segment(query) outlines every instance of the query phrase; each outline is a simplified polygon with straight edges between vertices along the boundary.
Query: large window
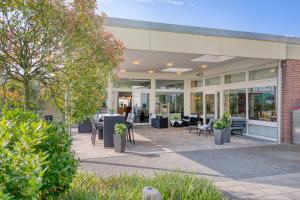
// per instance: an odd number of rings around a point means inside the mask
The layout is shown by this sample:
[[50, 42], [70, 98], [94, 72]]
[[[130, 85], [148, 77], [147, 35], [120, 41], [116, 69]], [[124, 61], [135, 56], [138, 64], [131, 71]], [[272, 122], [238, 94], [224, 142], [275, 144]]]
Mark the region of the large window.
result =
[[209, 78], [205, 79], [205, 86], [209, 86], [222, 84], [221, 83], [221, 77], [211, 77], [213, 78]]
[[203, 113], [203, 94], [202, 92], [199, 92], [195, 93], [191, 93], [191, 105], [190, 103], [191, 114], [197, 114], [202, 115]]
[[240, 82], [244, 82], [246, 78], [246, 73], [244, 72], [240, 73], [233, 74], [227, 75], [225, 75], [225, 84], [234, 83]]
[[235, 90], [225, 90], [224, 93], [224, 111], [228, 112], [231, 116], [236, 117], [246, 117], [246, 89], [237, 89]]
[[156, 89], [184, 89], [184, 81], [182, 80], [156, 80]]
[[249, 119], [255, 120], [266, 121], [277, 121], [276, 100], [276, 87], [274, 86], [272, 87], [262, 87], [252, 88], [248, 89], [249, 99]]
[[191, 81], [191, 88], [203, 87], [203, 80], [201, 79], [202, 80], [197, 80]]
[[147, 79], [121, 79], [114, 82], [114, 88], [131, 89], [149, 89], [151, 86], [151, 81]]
[[261, 69], [253, 71], [250, 71], [249, 74], [249, 78], [250, 82], [252, 80], [257, 80], [273, 78], [277, 77], [277, 69], [274, 67], [271, 68]]
[[169, 112], [172, 113], [182, 113], [184, 109], [184, 97], [183, 93], [156, 93], [156, 113], [162, 113], [162, 108], [166, 106], [165, 105], [169, 104]]

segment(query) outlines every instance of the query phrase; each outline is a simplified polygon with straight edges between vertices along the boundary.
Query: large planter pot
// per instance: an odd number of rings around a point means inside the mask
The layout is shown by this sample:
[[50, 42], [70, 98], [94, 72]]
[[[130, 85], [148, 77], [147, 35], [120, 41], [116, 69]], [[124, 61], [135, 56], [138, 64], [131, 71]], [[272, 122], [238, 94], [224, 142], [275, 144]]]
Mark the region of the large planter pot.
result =
[[230, 143], [231, 133], [231, 128], [229, 127], [225, 129], [224, 130], [224, 143]]
[[87, 119], [83, 121], [78, 124], [78, 133], [88, 133], [92, 132], [92, 124], [90, 120], [91, 119]]
[[214, 129], [214, 136], [215, 144], [218, 145], [223, 145], [224, 143], [224, 135], [225, 129]]
[[115, 152], [116, 152], [120, 153], [125, 152], [126, 140], [126, 139], [125, 135], [120, 136], [116, 134], [113, 134], [114, 146]]

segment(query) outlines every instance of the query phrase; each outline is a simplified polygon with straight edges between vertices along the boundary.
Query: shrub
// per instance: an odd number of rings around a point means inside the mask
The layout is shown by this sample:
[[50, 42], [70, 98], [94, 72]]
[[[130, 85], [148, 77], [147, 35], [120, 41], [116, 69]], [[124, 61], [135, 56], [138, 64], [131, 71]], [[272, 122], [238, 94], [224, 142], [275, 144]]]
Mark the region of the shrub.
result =
[[116, 123], [118, 124], [115, 124], [114, 130], [115, 128], [115, 133], [120, 136], [125, 135], [127, 129], [126, 125], [121, 123]]
[[4, 110], [0, 123], [0, 190], [0, 195], [1, 199], [33, 199], [39, 197], [39, 191], [42, 185], [42, 180], [44, 172], [43, 166], [46, 162], [46, 153], [37, 151], [35, 147], [41, 143], [45, 138], [45, 128], [48, 126], [42, 121], [35, 121], [33, 115], [29, 112], [21, 112], [20, 110], [8, 111]]
[[208, 180], [193, 175], [189, 175], [178, 173], [163, 173], [157, 174], [153, 177], [147, 177], [139, 175], [128, 175], [124, 174], [119, 176], [105, 177], [100, 177], [93, 174], [78, 173], [78, 174], [74, 180], [72, 187], [70, 191], [60, 196], [58, 199], [63, 200], [71, 199], [76, 200], [85, 200], [108, 199], [123, 199], [138, 200], [142, 199], [142, 191], [145, 186], [151, 186], [157, 189], [162, 195], [163, 199], [174, 200], [182, 199], [191, 200], [195, 200], [199, 199], [204, 200], [218, 200], [223, 199], [221, 192]]
[[214, 123], [214, 128], [217, 129], [224, 129], [229, 127], [230, 125], [229, 114], [226, 112], [225, 111], [221, 119], [216, 120]]
[[71, 140], [66, 128], [63, 124], [55, 123], [48, 125], [36, 115], [29, 111], [25, 111], [18, 109], [8, 111], [4, 109], [0, 124], [0, 199], [34, 199], [49, 196], [56, 196], [69, 188], [77, 168], [77, 163], [74, 154], [71, 150]]
[[39, 145], [38, 144], [38, 149], [43, 152], [47, 152], [48, 155], [47, 160], [48, 162], [43, 166], [46, 170], [43, 177], [43, 185], [41, 189], [44, 197], [48, 196], [52, 196], [54, 197], [63, 192], [69, 189], [72, 180], [76, 173], [77, 166], [77, 162], [75, 158], [74, 154], [71, 149], [71, 139], [66, 127], [63, 123], [53, 123], [48, 126], [46, 130], [47, 135], [47, 139]]

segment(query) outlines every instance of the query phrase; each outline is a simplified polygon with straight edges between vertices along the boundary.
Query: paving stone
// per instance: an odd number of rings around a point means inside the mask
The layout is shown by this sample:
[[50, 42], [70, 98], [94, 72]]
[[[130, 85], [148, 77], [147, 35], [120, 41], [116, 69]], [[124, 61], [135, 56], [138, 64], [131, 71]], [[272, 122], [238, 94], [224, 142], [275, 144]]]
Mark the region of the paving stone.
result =
[[87, 171], [92, 171], [105, 176], [116, 175], [122, 173], [129, 173], [127, 174], [139, 173], [147, 176], [151, 176], [157, 172], [174, 172], [178, 171], [193, 174], [213, 180], [220, 189], [224, 190], [237, 199], [296, 199], [300, 199], [300, 146], [292, 145], [280, 145], [270, 142], [252, 140], [248, 138], [239, 136], [232, 137], [232, 143], [224, 145], [214, 145], [213, 137], [208, 137], [198, 136], [180, 128], [158, 129], [154, 129], [147, 127], [136, 127], [135, 132], [136, 144], [127, 143], [126, 152], [122, 154], [115, 153], [113, 149], [105, 149], [102, 142], [97, 140], [95, 148], [91, 145], [90, 134], [78, 134], [75, 129], [72, 134], [73, 140], [73, 148], [76, 154], [80, 159], [80, 169]]

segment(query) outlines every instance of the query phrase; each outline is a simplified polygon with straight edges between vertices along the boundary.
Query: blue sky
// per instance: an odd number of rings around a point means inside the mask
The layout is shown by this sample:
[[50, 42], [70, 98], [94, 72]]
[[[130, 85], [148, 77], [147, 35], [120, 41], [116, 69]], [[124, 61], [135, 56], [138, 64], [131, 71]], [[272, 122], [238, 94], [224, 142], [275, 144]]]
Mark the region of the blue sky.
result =
[[99, 12], [104, 12], [110, 17], [115, 17], [151, 21], [176, 24], [225, 29], [264, 33], [300, 37], [300, 0], [98, 0]]

